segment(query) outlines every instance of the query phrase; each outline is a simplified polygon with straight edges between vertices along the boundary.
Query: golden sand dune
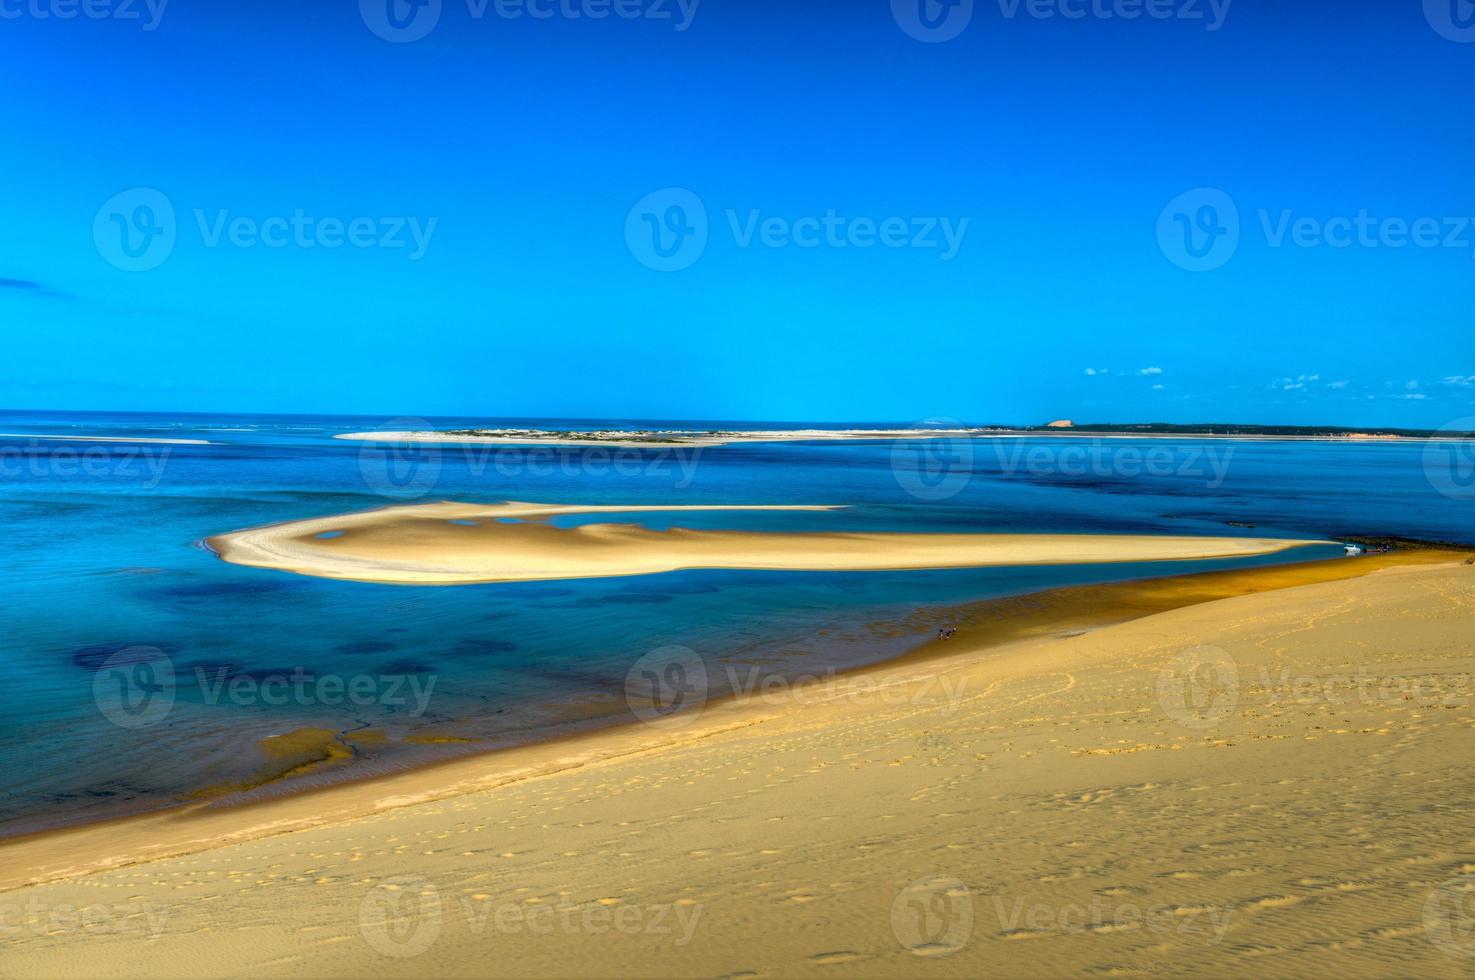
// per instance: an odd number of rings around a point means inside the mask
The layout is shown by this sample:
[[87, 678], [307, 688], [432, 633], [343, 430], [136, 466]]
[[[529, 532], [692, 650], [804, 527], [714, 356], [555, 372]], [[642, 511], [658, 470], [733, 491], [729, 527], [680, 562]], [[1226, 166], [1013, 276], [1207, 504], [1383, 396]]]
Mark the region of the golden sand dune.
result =
[[787, 533], [685, 529], [653, 530], [637, 524], [590, 524], [564, 529], [545, 522], [548, 517], [564, 514], [729, 510], [831, 510], [820, 506], [767, 507], [550, 505], [511, 502], [492, 506], [442, 502], [384, 509], [273, 525], [211, 537], [206, 543], [226, 561], [323, 577], [403, 584], [443, 584], [639, 575], [697, 568], [824, 570], [930, 569], [986, 566], [1177, 560], [1266, 554], [1313, 542], [1281, 539], [1149, 535], [864, 533]]
[[[930, 655], [805, 688], [782, 688], [710, 705], [681, 728], [640, 725], [235, 810], [197, 811], [57, 834], [0, 848], [9, 876], [43, 872], [60, 880], [6, 891], [6, 974], [20, 976], [1046, 976], [1144, 973], [1174, 976], [1468, 976], [1475, 933], [1474, 771], [1462, 763], [1474, 750], [1475, 566], [1405, 567], [1195, 605], [1078, 635], [1036, 637], [982, 650], [998, 609], [990, 606]], [[1255, 587], [1261, 571], [1203, 577], [1202, 593]], [[1369, 560], [1314, 565], [1308, 581], [1380, 567]], [[92, 928], [66, 927], [87, 909]]]

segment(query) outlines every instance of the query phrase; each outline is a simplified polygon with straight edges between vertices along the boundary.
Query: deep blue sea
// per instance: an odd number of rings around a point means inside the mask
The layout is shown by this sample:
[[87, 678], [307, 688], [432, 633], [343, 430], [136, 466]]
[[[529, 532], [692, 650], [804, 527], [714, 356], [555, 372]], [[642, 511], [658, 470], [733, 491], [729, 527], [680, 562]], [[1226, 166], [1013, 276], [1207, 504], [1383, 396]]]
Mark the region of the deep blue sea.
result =
[[[638, 515], [648, 525], [817, 530], [1142, 532], [1330, 537], [1384, 534], [1475, 543], [1469, 460], [1423, 444], [1060, 438], [1010, 438], [751, 444], [701, 449], [399, 448], [332, 439], [335, 433], [420, 427], [797, 428], [804, 423], [117, 414], [4, 412], [0, 440], [0, 506], [9, 559], [0, 564], [1, 649], [10, 695], [0, 731], [0, 834], [187, 800], [200, 787], [247, 782], [271, 766], [257, 742], [300, 727], [383, 732], [382, 742], [357, 744], [355, 763], [305, 781], [375, 772], [631, 717], [622, 694], [632, 663], [652, 650], [680, 644], [712, 664], [752, 664], [791, 675], [898, 655], [924, 637], [895, 625], [918, 610], [1054, 586], [1339, 554], [1331, 545], [1248, 561], [907, 572], [829, 573], [702, 570], [631, 578], [443, 587], [409, 587], [324, 580], [225, 564], [199, 544], [204, 537], [256, 525], [400, 503], [437, 500], [681, 504], [845, 504], [842, 511]], [[40, 434], [209, 440], [206, 446], [60, 441]], [[831, 428], [894, 427], [895, 423], [859, 422]], [[286, 694], [271, 686], [285, 677], [298, 685]]]

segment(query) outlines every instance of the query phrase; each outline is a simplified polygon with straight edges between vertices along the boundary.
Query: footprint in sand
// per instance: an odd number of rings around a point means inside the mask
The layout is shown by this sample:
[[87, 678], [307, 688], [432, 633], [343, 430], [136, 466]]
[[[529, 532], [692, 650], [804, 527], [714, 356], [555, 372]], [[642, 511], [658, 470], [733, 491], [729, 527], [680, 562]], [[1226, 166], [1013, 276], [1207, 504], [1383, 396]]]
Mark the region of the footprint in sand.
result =
[[842, 950], [826, 952], [812, 955], [809, 960], [817, 965], [834, 965], [860, 961], [868, 958], [855, 951]]

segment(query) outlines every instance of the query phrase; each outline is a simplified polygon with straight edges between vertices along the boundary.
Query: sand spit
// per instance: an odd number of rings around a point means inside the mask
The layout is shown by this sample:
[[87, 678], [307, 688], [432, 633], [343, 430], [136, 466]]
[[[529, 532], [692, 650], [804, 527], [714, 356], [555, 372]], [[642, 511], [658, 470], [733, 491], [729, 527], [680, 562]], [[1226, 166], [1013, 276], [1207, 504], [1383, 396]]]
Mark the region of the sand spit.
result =
[[210, 537], [206, 544], [228, 562], [322, 577], [397, 584], [454, 584], [639, 575], [698, 568], [835, 571], [956, 568], [1010, 565], [1181, 560], [1267, 554], [1314, 542], [1290, 539], [1145, 535], [772, 532], [684, 529], [655, 530], [633, 523], [597, 523], [564, 528], [546, 522], [549, 516], [596, 513], [751, 510], [831, 510], [821, 506], [695, 507], [550, 505], [513, 502], [493, 505], [444, 502], [387, 508], [267, 526]]

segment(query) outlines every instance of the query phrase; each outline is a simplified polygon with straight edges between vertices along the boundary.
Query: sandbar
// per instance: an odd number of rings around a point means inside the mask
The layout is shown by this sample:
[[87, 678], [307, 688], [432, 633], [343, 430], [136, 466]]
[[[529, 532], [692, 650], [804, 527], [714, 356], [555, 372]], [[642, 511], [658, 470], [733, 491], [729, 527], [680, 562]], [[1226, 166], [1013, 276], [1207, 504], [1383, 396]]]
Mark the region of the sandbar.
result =
[[206, 545], [227, 562], [320, 577], [382, 583], [440, 585], [642, 575], [701, 568], [803, 571], [914, 570], [997, 566], [1186, 560], [1264, 555], [1320, 541], [1276, 538], [1105, 534], [1025, 534], [735, 531], [680, 528], [657, 530], [634, 523], [594, 523], [562, 528], [546, 521], [552, 516], [595, 513], [754, 510], [833, 510], [824, 506], [678, 506], [568, 505], [513, 502], [486, 505], [443, 501], [309, 519], [221, 534], [206, 539]]

